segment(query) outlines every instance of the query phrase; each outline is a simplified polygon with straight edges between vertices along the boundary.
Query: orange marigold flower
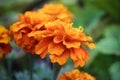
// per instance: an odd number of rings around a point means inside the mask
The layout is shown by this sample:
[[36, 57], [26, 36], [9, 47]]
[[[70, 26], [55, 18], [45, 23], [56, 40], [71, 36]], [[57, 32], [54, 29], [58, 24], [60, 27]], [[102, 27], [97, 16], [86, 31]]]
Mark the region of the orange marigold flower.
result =
[[[36, 45], [37, 43], [38, 45], [38, 41], [40, 41], [42, 37], [41, 34], [42, 34], [41, 31], [45, 30], [45, 29], [44, 25], [48, 22], [56, 20], [57, 17], [64, 14], [67, 16], [63, 17], [65, 22], [66, 21], [68, 21], [68, 19], [70, 19], [69, 21], [71, 21], [70, 15], [72, 18], [72, 14], [71, 13], [67, 11], [63, 5], [54, 5], [54, 8], [53, 5], [54, 4], [49, 4], [51, 5], [46, 5], [41, 9], [37, 11], [30, 12], [30, 11], [25, 12], [25, 14], [20, 14], [19, 17], [19, 21], [13, 24], [10, 29], [13, 34], [15, 43], [21, 47], [23, 50], [24, 48], [24, 51], [35, 53], [34, 50], [34, 49]], [[49, 11], [48, 6], [51, 10], [52, 8], [56, 9], [57, 11], [58, 12], [51, 11], [56, 14], [53, 14], [51, 16], [51, 12], [49, 13], [48, 9]], [[55, 6], [57, 6], [57, 10], [56, 7]], [[62, 17], [60, 18], [61, 20], [62, 18]], [[66, 18], [66, 20], [64, 19]], [[38, 38], [39, 36], [39, 40]]]
[[11, 50], [11, 46], [10, 46], [9, 42], [11, 38], [10, 36], [10, 32], [3, 26], [0, 25], [0, 59], [3, 55], [3, 54], [7, 55]]
[[14, 37], [14, 39], [15, 43], [21, 47], [23, 49], [25, 50], [23, 51], [34, 53], [34, 48], [37, 43], [37, 41], [32, 37], [30, 37], [27, 35], [37, 27], [34, 27], [39, 25], [38, 29], [39, 28], [43, 26], [41, 25], [43, 25], [41, 20], [37, 14], [35, 13], [37, 12], [26, 12], [24, 15], [22, 14], [19, 15], [19, 21], [13, 24], [10, 28], [11, 31]]
[[77, 69], [74, 69], [74, 70], [67, 72], [64, 73], [59, 76], [58, 80], [96, 80], [94, 77], [89, 74], [85, 72], [81, 72]]
[[[52, 17], [48, 15], [42, 14], [38, 14], [37, 12], [33, 12], [27, 11], [29, 12], [25, 12], [25, 14], [20, 14], [19, 17], [19, 21], [13, 24], [10, 28], [10, 29], [13, 34], [15, 43], [21, 47], [24, 51], [34, 53], [34, 48], [38, 41], [34, 38], [29, 36], [30, 34], [31, 36], [34, 32], [34, 34], [38, 31], [44, 30], [44, 24], [48, 22], [50, 20], [52, 20]], [[38, 36], [40, 35], [36, 35], [36, 37]]]
[[45, 24], [49, 21], [53, 19], [53, 17], [49, 15], [41, 14], [43, 13], [39, 14], [38, 13], [34, 11], [34, 12], [27, 11], [27, 12], [24, 13], [26, 14], [21, 14], [17, 17], [19, 17], [19, 21], [13, 24], [10, 28], [11, 31], [14, 37], [14, 39], [15, 43], [21, 47], [24, 51], [34, 53], [34, 48], [35, 46], [38, 42], [36, 39], [37, 36], [40, 36], [38, 35], [37, 34], [34, 38], [30, 36], [37, 33], [36, 32], [44, 30], [44, 24]]
[[[89, 59], [89, 55], [87, 51], [83, 48], [83, 45], [85, 45], [89, 47], [90, 48], [94, 48], [95, 46], [92, 42], [91, 44], [92, 38], [90, 37], [85, 35], [81, 30], [77, 28], [73, 28], [72, 25], [72, 23], [68, 23], [70, 24], [61, 21], [59, 20], [55, 20], [57, 21], [52, 21], [45, 24], [45, 26], [46, 30], [40, 31], [39, 32], [37, 35], [40, 34], [42, 35], [42, 40], [36, 45], [35, 50], [36, 54], [41, 54], [39, 55], [43, 58], [45, 57], [47, 53], [45, 52], [49, 52], [51, 61], [52, 62], [54, 63], [57, 62], [61, 65], [65, 64], [69, 56], [70, 56], [70, 57], [74, 62], [74, 66], [76, 67], [80, 65], [80, 66], [84, 66], [85, 62], [87, 62]], [[39, 40], [39, 37], [38, 38]]]
[[65, 6], [61, 4], [54, 4], [50, 3], [52, 4], [45, 4], [42, 9], [38, 10], [38, 13], [41, 13], [39, 14], [43, 13], [47, 15], [53, 16], [55, 21], [56, 18], [57, 19], [67, 22], [71, 22], [73, 17], [73, 16], [67, 9], [66, 7], [65, 9]]
[[[77, 28], [73, 28], [72, 25], [71, 21], [72, 19], [72, 15], [63, 5], [59, 4], [46, 4], [43, 8], [35, 12], [31, 12], [29, 11], [24, 14], [20, 14], [19, 17], [19, 21], [15, 23], [11, 26], [11, 30], [13, 34], [15, 43], [25, 50], [25, 51], [30, 52], [37, 54], [41, 56], [41, 58], [45, 58], [48, 53], [50, 54], [50, 59], [53, 63], [57, 62], [61, 65], [65, 64], [69, 56], [74, 62], [74, 66], [76, 67], [80, 65], [80, 66], [84, 66], [85, 62], [87, 62], [89, 59], [89, 55], [87, 51], [83, 48], [83, 44], [84, 46], [88, 46], [91, 49], [95, 47], [94, 43], [90, 43], [92, 42], [92, 38], [84, 34], [82, 29]], [[66, 16], [59, 17], [61, 16], [59, 15], [64, 15], [65, 14]]]

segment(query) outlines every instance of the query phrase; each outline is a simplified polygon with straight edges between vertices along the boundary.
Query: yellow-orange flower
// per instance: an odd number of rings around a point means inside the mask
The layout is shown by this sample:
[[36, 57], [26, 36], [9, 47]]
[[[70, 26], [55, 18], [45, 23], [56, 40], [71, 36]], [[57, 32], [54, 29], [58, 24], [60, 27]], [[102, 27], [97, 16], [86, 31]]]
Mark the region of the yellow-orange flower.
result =
[[45, 4], [42, 9], [40, 9], [39, 8], [38, 13], [42, 14], [41, 13], [55, 17], [54, 18], [54, 20], [58, 19], [66, 22], [72, 22], [73, 14], [72, 16], [72, 12], [71, 14], [64, 5], [60, 4], [54, 4], [50, 3], [52, 4]]
[[[91, 49], [95, 47], [96, 46], [92, 43], [92, 38], [88, 36], [85, 35], [82, 31], [82, 29], [77, 28], [73, 28], [71, 21], [72, 21], [72, 15], [63, 5], [59, 4], [46, 4], [43, 8], [35, 12], [36, 11], [32, 12], [29, 11], [24, 14], [20, 14], [19, 17], [19, 21], [15, 23], [11, 26], [11, 30], [13, 34], [15, 43], [21, 47], [24, 51], [31, 52], [37, 54], [41, 56], [41, 58], [45, 58], [48, 53], [50, 54], [50, 59], [52, 63], [58, 62], [61, 66], [62, 65], [66, 63], [69, 56], [74, 62], [74, 66], [76, 67], [80, 65], [80, 66], [84, 66], [85, 62], [88, 62], [89, 58], [89, 54], [88, 54], [87, 50], [84, 49], [83, 46], [87, 46]], [[63, 16], [64, 15], [66, 16]]]
[[7, 55], [11, 50], [11, 46], [10, 46], [9, 42], [11, 38], [10, 36], [10, 32], [3, 26], [0, 25], [0, 59], [3, 55], [3, 54]]
[[[40, 30], [41, 31], [45, 30], [45, 27], [44, 26], [47, 22], [56, 20], [58, 16], [59, 14], [59, 16], [64, 14], [67, 16], [63, 17], [64, 19], [64, 21], [71, 21], [72, 19], [72, 14], [70, 12], [69, 13], [65, 7], [62, 6], [64, 5], [54, 5], [54, 6], [58, 6], [56, 7], [58, 8], [54, 7], [53, 8], [53, 4], [49, 4], [51, 5], [46, 5], [41, 9], [37, 11], [28, 11], [24, 13], [26, 14], [20, 14], [19, 17], [19, 21], [13, 24], [10, 29], [12, 31], [14, 38], [15, 43], [21, 47], [25, 51], [34, 53], [34, 49], [36, 45], [41, 38], [41, 34], [42, 33], [38, 34]], [[57, 14], [56, 15], [56, 11], [52, 11], [53, 13], [53, 15], [50, 14], [48, 10], [49, 10], [48, 8], [48, 6], [51, 10], [52, 8], [57, 10]], [[61, 20], [63, 19], [61, 18], [60, 18]], [[39, 36], [39, 40], [38, 38]], [[50, 6], [52, 7], [49, 7]], [[49, 13], [46, 13], [47, 12]]]
[[67, 72], [64, 73], [59, 76], [58, 80], [96, 80], [94, 77], [89, 74], [85, 72], [81, 72], [77, 69], [74, 69], [74, 70]]
[[41, 28], [42, 24], [43, 25], [41, 20], [37, 14], [35, 13], [37, 12], [26, 12], [24, 15], [22, 14], [19, 15], [19, 21], [13, 24], [10, 28], [11, 31], [14, 37], [14, 39], [15, 43], [21, 47], [23, 49], [28, 52], [34, 53], [34, 48], [37, 42], [33, 37], [28, 37], [28, 34], [36, 28], [36, 27], [34, 26], [39, 26], [37, 28]]
[[51, 20], [52, 20], [52, 16], [46, 15], [41, 13], [41, 14], [36, 13], [38, 12], [33, 12], [27, 11], [29, 12], [25, 12], [25, 14], [20, 14], [19, 17], [19, 21], [13, 24], [10, 28], [11, 31], [14, 37], [14, 39], [15, 43], [21, 47], [24, 51], [34, 53], [34, 48], [37, 43], [37, 40], [35, 39], [37, 36], [41, 36], [40, 35], [36, 35], [34, 38], [29, 36], [29, 34], [35, 33], [34, 34], [38, 31], [40, 31], [44, 30], [44, 24]]
[[[94, 48], [95, 46], [92, 42], [91, 44], [92, 38], [90, 37], [85, 35], [81, 30], [77, 28], [73, 28], [72, 25], [72, 23], [66, 23], [62, 21], [58, 20], [49, 22], [45, 25], [46, 30], [41, 31], [40, 30], [38, 34], [36, 33], [35, 35], [41, 34], [42, 36], [42, 40], [36, 45], [35, 50], [36, 54], [40, 54], [40, 55], [43, 59], [46, 55], [48, 51], [50, 55], [50, 59], [52, 63], [55, 63], [56, 62], [60, 64], [61, 65], [65, 64], [69, 56], [70, 56], [70, 57], [74, 62], [74, 66], [76, 67], [80, 65], [80, 66], [84, 66], [85, 62], [87, 62], [89, 59], [89, 55], [87, 51], [82, 47], [85, 45], [89, 47], [90, 48]], [[39, 37], [38, 38], [39, 40]]]

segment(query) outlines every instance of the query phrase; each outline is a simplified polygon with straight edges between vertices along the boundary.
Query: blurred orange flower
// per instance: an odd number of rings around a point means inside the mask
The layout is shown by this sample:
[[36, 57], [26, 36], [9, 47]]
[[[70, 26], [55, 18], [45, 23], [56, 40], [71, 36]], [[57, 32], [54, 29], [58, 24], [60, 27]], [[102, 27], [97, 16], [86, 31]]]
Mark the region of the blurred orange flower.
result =
[[58, 80], [96, 80], [94, 77], [89, 74], [85, 72], [81, 72], [77, 69], [74, 69], [74, 70], [67, 72], [64, 73], [59, 76]]
[[42, 14], [41, 13], [48, 15], [53, 16], [54, 20], [58, 19], [66, 22], [72, 22], [73, 17], [72, 13], [70, 13], [64, 5], [60, 4], [54, 4], [50, 3], [52, 4], [45, 4], [42, 9], [40, 9], [39, 8], [38, 13]]
[[87, 46], [91, 49], [95, 47], [94, 43], [90, 43], [92, 42], [92, 38], [84, 34], [82, 28], [81, 29], [77, 28], [73, 28], [72, 23], [73, 25], [72, 20], [73, 16], [63, 5], [59, 4], [45, 4], [44, 7], [35, 12], [36, 11], [32, 12], [29, 11], [24, 14], [20, 14], [19, 17], [19, 21], [13, 24], [10, 28], [13, 34], [15, 43], [21, 47], [24, 51], [34, 53], [40, 55], [41, 58], [45, 58], [48, 53], [50, 54], [50, 59], [52, 63], [54, 63], [56, 62], [60, 64], [61, 65], [65, 64], [69, 56], [74, 62], [74, 66], [76, 67], [80, 65], [80, 66], [84, 66], [85, 62], [87, 62], [89, 59], [89, 55], [87, 51], [87, 50], [84, 49], [83, 46]]
[[34, 52], [34, 48], [37, 42], [33, 37], [28, 37], [28, 35], [31, 31], [35, 29], [35, 26], [39, 25], [41, 27], [42, 24], [41, 19], [40, 21], [38, 14], [37, 16], [35, 12], [26, 12], [24, 15], [22, 14], [19, 15], [19, 21], [13, 24], [10, 28], [11, 31], [14, 37], [14, 40], [17, 45], [18, 45], [27, 52], [35, 53]]
[[0, 59], [3, 55], [4, 54], [6, 55], [11, 51], [11, 47], [9, 43], [10, 39], [11, 39], [10, 34], [10, 33], [4, 26], [0, 25]]
[[[51, 4], [47, 4], [49, 5], [45, 5], [42, 9], [40, 9], [37, 11], [28, 11], [24, 13], [26, 14], [20, 14], [19, 17], [19, 21], [13, 24], [10, 29], [14, 37], [14, 39], [15, 43], [21, 47], [24, 51], [28, 52], [35, 53], [34, 50], [37, 43], [38, 45], [38, 41], [42, 40], [41, 39], [41, 31], [45, 30], [45, 27], [44, 26], [47, 22], [56, 20], [59, 14], [59, 17], [62, 13], [66, 15], [64, 18], [64, 22], [66, 18], [66, 21], [69, 21], [67, 20], [71, 21], [72, 15], [71, 13], [66, 10], [64, 6], [59, 4], [60, 5], [56, 4], [57, 5]], [[51, 11], [49, 14], [49, 11], [48, 6], [51, 10], [52, 8], [58, 11], [56, 12], [57, 11], [52, 11], [53, 15], [51, 15]], [[39, 36], [39, 40], [38, 38]], [[56, 6], [58, 7], [55, 7]]]
[[[42, 35], [42, 40], [36, 45], [35, 50], [36, 54], [40, 54], [40, 55], [43, 59], [46, 55], [48, 51], [49, 52], [51, 61], [53, 63], [57, 62], [61, 65], [65, 64], [69, 56], [70, 56], [70, 57], [74, 62], [74, 66], [76, 67], [80, 65], [80, 66], [84, 66], [85, 62], [87, 62], [89, 59], [89, 55], [87, 51], [82, 47], [85, 45], [92, 49], [93, 48], [96, 46], [92, 43], [91, 44], [92, 38], [90, 37], [85, 35], [82, 31], [83, 30], [77, 29], [79, 28], [74, 28], [72, 27], [72, 23], [69, 23], [69, 24], [59, 20], [57, 20], [55, 21], [49, 22], [46, 24], [45, 25], [46, 30], [44, 30], [38, 33]], [[38, 38], [39, 40], [39, 37]]]

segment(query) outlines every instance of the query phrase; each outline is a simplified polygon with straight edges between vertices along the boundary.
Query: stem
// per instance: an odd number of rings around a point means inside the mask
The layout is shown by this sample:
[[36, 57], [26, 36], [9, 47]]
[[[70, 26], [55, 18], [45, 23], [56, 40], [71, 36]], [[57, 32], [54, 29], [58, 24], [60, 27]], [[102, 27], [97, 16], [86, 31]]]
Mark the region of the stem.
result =
[[8, 80], [11, 80], [11, 76], [12, 68], [12, 58], [8, 58], [7, 64], [8, 66]]
[[61, 66], [59, 64], [55, 63], [56, 64], [53, 64], [54, 75], [53, 76], [53, 80], [57, 80], [58, 75], [61, 69]]
[[29, 55], [32, 53], [26, 53], [28, 54], [29, 62], [29, 70], [30, 76], [30, 80], [33, 80], [33, 64], [34, 60], [32, 56], [33, 55]]

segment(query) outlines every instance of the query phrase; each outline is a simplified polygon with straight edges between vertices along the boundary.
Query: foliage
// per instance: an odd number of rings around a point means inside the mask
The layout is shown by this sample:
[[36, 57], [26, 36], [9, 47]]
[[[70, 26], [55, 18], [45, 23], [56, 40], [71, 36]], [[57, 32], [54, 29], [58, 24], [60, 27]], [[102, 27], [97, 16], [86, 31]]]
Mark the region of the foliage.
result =
[[120, 27], [119, 25], [112, 25], [108, 26], [105, 30], [104, 35], [105, 37], [98, 42], [97, 46], [97, 50], [101, 51], [102, 53], [109, 54], [118, 55], [119, 57], [120, 53], [120, 37], [119, 33]]
[[120, 62], [116, 62], [114, 63], [113, 63], [109, 69], [112, 80], [119, 80], [120, 78]]

